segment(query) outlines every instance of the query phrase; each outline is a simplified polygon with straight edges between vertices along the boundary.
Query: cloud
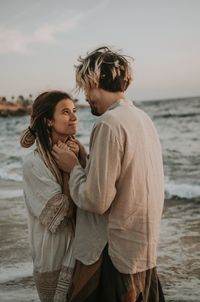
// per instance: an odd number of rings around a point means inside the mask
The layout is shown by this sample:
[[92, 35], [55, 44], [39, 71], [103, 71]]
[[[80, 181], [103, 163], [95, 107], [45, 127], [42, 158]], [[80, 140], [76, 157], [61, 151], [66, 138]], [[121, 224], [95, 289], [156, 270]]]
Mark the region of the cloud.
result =
[[68, 20], [60, 21], [56, 23], [50, 25], [46, 24], [37, 29], [31, 34], [26, 34], [21, 31], [14, 29], [10, 29], [0, 28], [0, 53], [14, 53], [25, 54], [29, 53], [32, 46], [36, 44], [56, 43], [56, 35], [62, 32], [66, 32], [78, 26], [81, 18], [81, 14], [80, 14], [70, 18]]
[[[14, 19], [9, 20], [8, 24], [3, 27], [0, 26], [0, 54], [7, 53], [29, 54], [31, 52], [33, 45], [44, 44], [51, 44], [56, 43], [58, 33], [70, 31], [79, 26], [81, 20], [88, 18], [92, 15], [93, 16], [106, 8], [110, 1], [108, 0], [103, 0], [100, 4], [96, 5], [81, 13], [73, 11], [68, 10], [64, 10], [61, 17], [59, 10], [59, 21], [55, 22], [51, 24], [44, 24], [31, 33], [26, 33], [21, 30], [9, 27], [13, 24], [13, 26], [17, 24], [16, 20], [23, 16], [27, 14], [27, 10], [21, 11], [19, 16], [14, 16]], [[66, 14], [69, 16], [66, 18]], [[69, 17], [70, 13], [72, 15]]]
[[27, 50], [28, 38], [20, 32], [15, 30], [4, 29], [0, 29], [0, 53], [14, 52], [21, 53], [25, 53]]

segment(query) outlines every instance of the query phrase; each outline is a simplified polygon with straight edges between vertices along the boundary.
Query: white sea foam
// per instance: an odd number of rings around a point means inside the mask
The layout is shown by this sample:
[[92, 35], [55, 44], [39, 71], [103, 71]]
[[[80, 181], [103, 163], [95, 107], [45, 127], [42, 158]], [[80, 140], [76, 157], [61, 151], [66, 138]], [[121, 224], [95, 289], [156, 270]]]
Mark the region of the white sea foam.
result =
[[5, 180], [21, 181], [20, 182], [22, 181], [22, 176], [16, 173], [7, 171], [3, 171], [1, 168], [0, 173], [0, 179]]
[[23, 190], [19, 188], [0, 188], [0, 199], [3, 200], [7, 198], [13, 198], [22, 197], [23, 195]]
[[15, 265], [8, 267], [1, 267], [0, 270], [0, 283], [4, 283], [9, 281], [19, 279], [17, 278], [22, 278], [32, 276], [32, 264], [28, 262], [29, 263], [18, 263]]
[[178, 184], [171, 182], [167, 182], [165, 186], [165, 195], [166, 199], [170, 199], [171, 197], [176, 196], [181, 198], [185, 198], [189, 199], [196, 198], [200, 197], [200, 187], [199, 185], [183, 184]]
[[[191, 199], [200, 197], [200, 187], [199, 185], [187, 184], [179, 184], [171, 181], [170, 182], [168, 178], [166, 178], [165, 193], [165, 198], [168, 199], [172, 198], [174, 196], [178, 196], [176, 197]], [[0, 179], [5, 180], [10, 180], [20, 182], [22, 182], [22, 176], [16, 173], [12, 172], [10, 172], [0, 171]], [[19, 196], [23, 194], [18, 190], [14, 190], [10, 189], [9, 192], [9, 197], [11, 193], [12, 197]], [[3, 194], [3, 192], [0, 193]]]

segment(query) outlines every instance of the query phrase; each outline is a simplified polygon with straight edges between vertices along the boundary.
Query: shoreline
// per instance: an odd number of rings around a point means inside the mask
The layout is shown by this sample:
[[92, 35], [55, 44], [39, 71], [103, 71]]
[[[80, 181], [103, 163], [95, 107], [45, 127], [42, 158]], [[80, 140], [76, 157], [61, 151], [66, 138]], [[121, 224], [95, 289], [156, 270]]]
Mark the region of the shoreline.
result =
[[[200, 256], [198, 252], [200, 247], [200, 237], [199, 233], [200, 225], [200, 200], [194, 201], [188, 201], [184, 199], [165, 200], [165, 202], [161, 225], [160, 239], [158, 247], [158, 263], [157, 268], [167, 302], [195, 302], [199, 301], [200, 291], [200, 271], [199, 266]], [[0, 180], [0, 235], [1, 239], [0, 254], [1, 259], [0, 290], [0, 301], [5, 302], [9, 302], [13, 301], [19, 302], [23, 302], [27, 301], [27, 295], [30, 301], [35, 302], [39, 302], [32, 275], [32, 262], [29, 245], [26, 210], [22, 195], [22, 182]], [[18, 196], [15, 196], [15, 192], [19, 192]]]

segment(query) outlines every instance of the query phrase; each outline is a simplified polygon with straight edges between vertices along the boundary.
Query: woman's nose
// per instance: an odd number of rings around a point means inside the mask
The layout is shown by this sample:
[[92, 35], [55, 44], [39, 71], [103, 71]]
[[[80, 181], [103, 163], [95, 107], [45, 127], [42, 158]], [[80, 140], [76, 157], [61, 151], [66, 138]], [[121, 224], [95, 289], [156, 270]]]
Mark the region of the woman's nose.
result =
[[70, 119], [73, 120], [77, 120], [77, 116], [76, 113], [72, 112], [70, 114]]

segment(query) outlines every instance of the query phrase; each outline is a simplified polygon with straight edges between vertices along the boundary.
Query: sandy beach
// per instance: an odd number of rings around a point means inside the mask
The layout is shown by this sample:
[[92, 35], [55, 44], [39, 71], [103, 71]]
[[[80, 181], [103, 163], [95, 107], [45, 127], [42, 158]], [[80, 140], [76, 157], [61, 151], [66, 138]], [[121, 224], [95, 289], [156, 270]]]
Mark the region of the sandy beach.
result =
[[[165, 201], [158, 252], [158, 270], [166, 298], [167, 302], [178, 301], [196, 302], [199, 301], [200, 293], [200, 270], [199, 266], [200, 256], [200, 238], [199, 234], [200, 224], [200, 200], [195, 200], [189, 203], [186, 199], [172, 200]], [[0, 256], [1, 262], [0, 285], [0, 302], [6, 302], [17, 301], [15, 302], [39, 301], [32, 277], [32, 266], [28, 240], [28, 232], [26, 216], [26, 210], [23, 199], [22, 194], [21, 182], [7, 181], [0, 181], [0, 235], [1, 239]]]

